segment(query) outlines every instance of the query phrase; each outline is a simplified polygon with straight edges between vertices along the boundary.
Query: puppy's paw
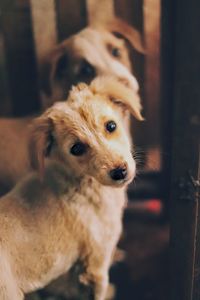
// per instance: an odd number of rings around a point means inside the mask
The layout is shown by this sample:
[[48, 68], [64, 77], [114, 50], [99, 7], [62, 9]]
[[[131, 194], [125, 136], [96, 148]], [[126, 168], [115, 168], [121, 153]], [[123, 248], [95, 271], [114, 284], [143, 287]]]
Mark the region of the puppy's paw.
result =
[[90, 300], [94, 300], [95, 298], [94, 284], [92, 283], [91, 276], [87, 275], [89, 274], [84, 273], [84, 274], [79, 275], [79, 280], [81, 285], [81, 289], [80, 298], [79, 300], [83, 300], [87, 299]]
[[91, 276], [88, 275], [90, 274], [84, 273], [80, 275], [79, 274], [79, 279], [80, 283], [87, 286], [91, 284], [92, 280]]
[[116, 292], [115, 286], [113, 284], [109, 284], [107, 290], [105, 300], [113, 300], [115, 298]]
[[117, 248], [114, 254], [113, 260], [113, 264], [117, 263], [122, 262], [125, 260], [126, 256], [126, 252], [124, 250]]

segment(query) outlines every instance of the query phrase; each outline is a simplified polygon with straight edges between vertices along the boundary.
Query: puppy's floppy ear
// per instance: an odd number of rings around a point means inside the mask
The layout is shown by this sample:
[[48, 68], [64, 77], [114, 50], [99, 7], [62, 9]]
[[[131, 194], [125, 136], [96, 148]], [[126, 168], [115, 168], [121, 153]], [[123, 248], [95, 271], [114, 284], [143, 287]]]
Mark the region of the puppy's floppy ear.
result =
[[142, 40], [141, 34], [134, 28], [125, 22], [118, 18], [114, 18], [113, 20], [107, 21], [105, 25], [107, 29], [117, 36], [120, 37], [122, 37], [130, 43], [134, 49], [135, 49], [140, 53], [144, 54], [145, 52], [144, 42]]
[[133, 90], [127, 87], [122, 83], [115, 78], [113, 77], [99, 77], [92, 81], [91, 85], [91, 89], [92, 89], [94, 93], [98, 93], [103, 94], [109, 97], [109, 100], [117, 105], [130, 111], [131, 114], [137, 119], [141, 121], [145, 119], [141, 116], [141, 112], [142, 108], [139, 95]]
[[46, 95], [50, 97], [52, 93], [52, 81], [53, 81], [57, 71], [60, 73], [61, 72], [66, 68], [67, 57], [64, 45], [64, 43], [55, 46], [41, 61], [39, 73], [39, 80], [40, 88]]
[[53, 138], [52, 134], [53, 128], [53, 122], [50, 118], [45, 116], [40, 116], [42, 117], [37, 118], [33, 121], [31, 134], [29, 144], [29, 150], [31, 166], [35, 169], [39, 171], [40, 177], [42, 180], [44, 173], [44, 163], [45, 157], [48, 157], [50, 153], [53, 142]]

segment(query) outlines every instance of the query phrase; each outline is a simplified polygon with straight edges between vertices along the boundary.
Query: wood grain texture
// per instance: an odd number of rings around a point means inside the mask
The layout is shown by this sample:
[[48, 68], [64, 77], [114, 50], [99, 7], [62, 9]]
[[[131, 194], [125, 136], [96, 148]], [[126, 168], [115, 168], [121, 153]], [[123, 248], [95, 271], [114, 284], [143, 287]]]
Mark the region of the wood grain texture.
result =
[[57, 31], [55, 1], [53, 0], [30, 0], [31, 7], [32, 25], [34, 37], [35, 47], [38, 63], [41, 59], [46, 54], [48, 50], [52, 48], [57, 42]]
[[160, 145], [160, 107], [160, 49], [160, 0], [144, 0], [144, 6], [143, 10], [144, 14], [144, 36], [146, 52], [145, 58], [144, 77], [144, 82], [145, 104], [146, 112], [148, 127], [148, 131], [146, 143], [153, 145]]
[[[199, 211], [199, 193], [192, 183], [191, 176], [196, 179], [198, 178], [199, 144], [199, 125], [196, 121], [200, 111], [200, 81], [198, 76], [200, 67], [199, 55], [200, 51], [200, 43], [197, 37], [200, 24], [199, 14], [200, 10], [200, 5], [198, 1], [189, 2], [176, 0], [178, 1], [163, 1], [162, 6], [162, 62], [163, 66], [162, 83], [162, 116], [164, 117], [163, 130], [165, 133], [164, 146], [168, 157], [164, 160], [165, 174], [165, 181], [171, 174], [171, 185], [165, 184], [170, 189], [166, 193], [171, 192], [171, 201], [170, 205], [171, 215], [171, 300], [195, 300], [199, 299], [200, 288], [198, 271], [200, 267], [199, 252], [200, 254], [199, 231], [200, 226]], [[171, 163], [168, 158], [171, 152], [172, 158]]]
[[102, 1], [94, 0], [87, 0], [87, 4], [88, 22], [90, 24], [96, 24], [105, 22], [108, 20], [112, 19], [114, 15], [114, 1], [112, 0], [100, 0]]
[[36, 112], [39, 108], [39, 99], [37, 87], [37, 74], [34, 51], [31, 24], [29, 1], [7, 0], [0, 1], [2, 31], [4, 36], [7, 72], [8, 84], [12, 102], [12, 114], [16, 116], [21, 116]]
[[[8, 86], [7, 79], [7, 72], [6, 65], [5, 52], [4, 37], [1, 30], [1, 26], [0, 29], [0, 116], [7, 116], [11, 114], [11, 99]], [[1, 21], [1, 15], [0, 17], [0, 23]]]
[[72, 34], [76, 33], [87, 25], [86, 3], [86, 1], [84, 0], [58, 0], [60, 1], [56, 1], [57, 17], [58, 31], [58, 40], [60, 41], [67, 38], [68, 37]]

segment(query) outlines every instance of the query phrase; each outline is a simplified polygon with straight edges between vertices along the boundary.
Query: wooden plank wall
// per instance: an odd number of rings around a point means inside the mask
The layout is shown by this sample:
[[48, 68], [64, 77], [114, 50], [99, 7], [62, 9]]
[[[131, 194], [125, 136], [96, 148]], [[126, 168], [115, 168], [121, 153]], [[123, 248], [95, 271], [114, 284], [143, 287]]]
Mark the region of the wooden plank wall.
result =
[[[8, 72], [8, 82], [12, 105], [11, 113], [15, 115], [26, 114], [38, 108], [37, 79], [37, 67], [36, 63], [52, 45], [85, 27], [89, 23], [93, 23], [97, 21], [112, 17], [116, 10], [120, 7], [120, 13], [123, 18], [123, 10], [130, 11], [128, 2], [123, 4], [118, 1], [108, 0], [101, 1], [89, 0], [85, 1], [81, 0], [3, 0], [0, 2], [1, 18], [1, 30], [3, 34], [4, 52], [6, 59], [6, 65]], [[21, 112], [16, 108], [20, 106]], [[127, 9], [121, 10], [122, 7]], [[124, 16], [126, 19], [126, 14]]]
[[[36, 59], [39, 65], [41, 58], [45, 56], [47, 51], [57, 44], [58, 40], [57, 34], [56, 15], [56, 10], [55, 1], [53, 0], [30, 0], [32, 27], [33, 32], [35, 49]], [[45, 13], [45, 18], [44, 15], [44, 11]]]

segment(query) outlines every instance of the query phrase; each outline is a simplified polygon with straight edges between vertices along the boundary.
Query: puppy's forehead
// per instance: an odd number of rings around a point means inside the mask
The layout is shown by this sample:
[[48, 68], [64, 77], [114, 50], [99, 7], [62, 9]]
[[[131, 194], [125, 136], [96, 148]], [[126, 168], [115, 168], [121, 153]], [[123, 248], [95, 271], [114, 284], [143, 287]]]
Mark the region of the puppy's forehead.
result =
[[101, 96], [94, 96], [87, 100], [89, 101], [82, 103], [84, 104], [79, 107], [79, 111], [80, 115], [83, 115], [89, 119], [93, 119], [97, 122], [103, 118], [109, 118], [115, 115], [115, 114], [112, 107], [107, 100], [105, 96], [105, 98]]
[[[106, 95], [101, 95], [93, 93], [88, 89], [86, 88], [81, 91], [77, 92], [77, 88], [74, 88], [71, 93], [70, 96], [66, 102], [58, 102], [54, 105], [54, 109], [61, 111], [64, 118], [67, 122], [74, 123], [74, 126], [77, 122], [77, 126], [85, 124], [89, 126], [93, 126], [96, 128], [102, 121], [110, 118], [115, 117], [116, 113], [113, 109], [111, 104]], [[65, 117], [66, 114], [66, 119]]]
[[96, 31], [98, 30], [88, 28], [88, 29], [83, 30], [80, 34], [74, 36], [73, 43], [73, 52], [75, 49], [75, 53], [73, 54], [77, 57], [83, 57], [91, 64], [100, 68], [105, 68], [105, 66], [110, 65], [110, 59], [112, 58], [108, 51], [110, 46], [122, 49], [125, 51], [124, 42], [121, 38], [120, 40], [110, 33], [106, 31]]
[[111, 103], [108, 99], [108, 96], [104, 95], [97, 94], [92, 92], [86, 88], [81, 91], [82, 92], [76, 93], [76, 89], [71, 93], [71, 97], [68, 100], [69, 105], [79, 113], [81, 117], [83, 117], [86, 121], [95, 120], [97, 121], [99, 119], [103, 116], [108, 117], [114, 114], [114, 112]]
[[77, 40], [81, 38], [83, 42], [83, 40], [84, 40], [96, 45], [96, 44], [101, 42], [108, 43], [112, 43], [119, 47], [123, 46], [124, 44], [124, 40], [116, 37], [111, 33], [106, 30], [102, 29], [87, 28], [83, 30], [76, 36], [76, 38]]
[[[95, 143], [98, 139], [104, 132], [105, 124], [107, 121], [115, 119], [111, 107], [107, 106], [103, 104], [95, 97], [94, 99], [90, 98], [90, 99], [75, 107], [66, 101], [65, 103], [61, 102], [56, 104], [56, 109], [60, 111], [57, 115], [53, 114], [54, 118], [55, 130], [58, 134], [58, 138], [62, 140], [62, 143], [71, 143], [76, 140], [80, 140], [87, 144], [91, 144]], [[67, 140], [62, 138], [67, 136]]]

